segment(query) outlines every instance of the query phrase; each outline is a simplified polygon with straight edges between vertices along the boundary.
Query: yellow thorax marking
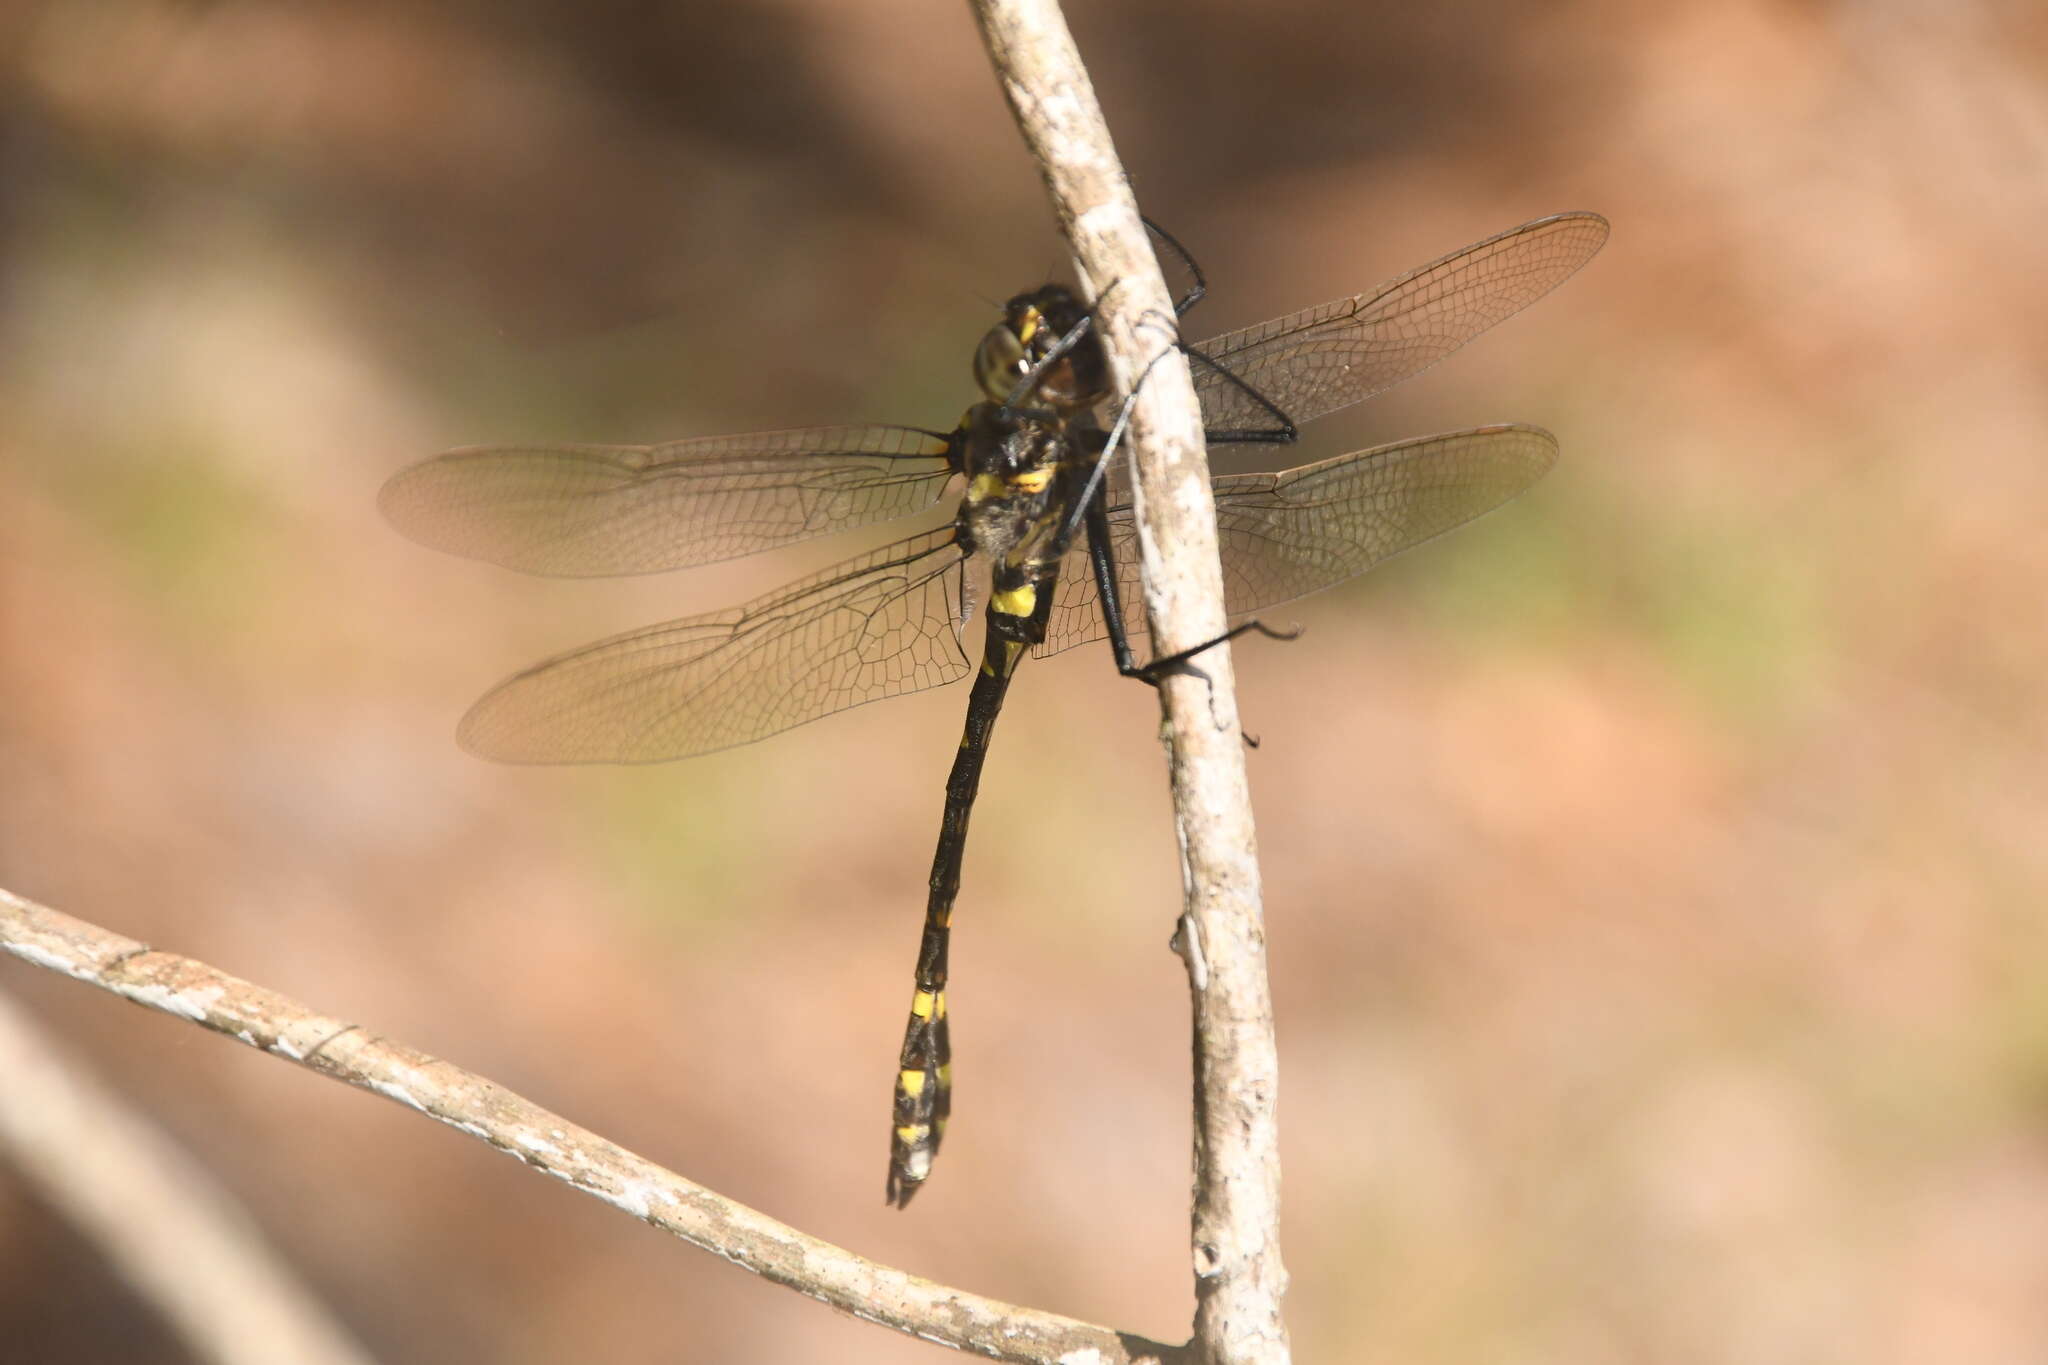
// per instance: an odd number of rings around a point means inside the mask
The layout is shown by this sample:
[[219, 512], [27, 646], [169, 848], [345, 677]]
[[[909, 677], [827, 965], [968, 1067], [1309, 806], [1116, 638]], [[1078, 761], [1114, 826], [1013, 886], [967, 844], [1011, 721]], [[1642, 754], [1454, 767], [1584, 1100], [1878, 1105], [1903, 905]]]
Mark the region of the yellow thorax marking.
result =
[[976, 474], [970, 483], [967, 495], [969, 502], [983, 502], [998, 499], [1009, 490], [1001, 476], [991, 473]]
[[1027, 583], [1018, 587], [999, 591], [992, 594], [989, 600], [990, 609], [1001, 614], [1016, 617], [1029, 617], [1034, 613], [1037, 597], [1037, 589], [1035, 584]]
[[1037, 494], [1045, 488], [1052, 478], [1054, 471], [1050, 466], [1017, 473], [1009, 481], [1009, 487], [1018, 492], [1028, 494]]

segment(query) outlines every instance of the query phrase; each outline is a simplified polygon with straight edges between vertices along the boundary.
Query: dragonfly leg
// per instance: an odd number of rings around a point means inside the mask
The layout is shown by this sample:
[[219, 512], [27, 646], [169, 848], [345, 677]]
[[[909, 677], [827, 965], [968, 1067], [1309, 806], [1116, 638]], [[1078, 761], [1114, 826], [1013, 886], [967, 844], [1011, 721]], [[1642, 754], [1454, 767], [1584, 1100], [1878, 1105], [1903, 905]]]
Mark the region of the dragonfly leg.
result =
[[1150, 217], [1141, 215], [1141, 220], [1147, 229], [1176, 255], [1188, 272], [1192, 282], [1184, 293], [1172, 303], [1175, 317], [1183, 316], [1205, 297], [1207, 286], [1206, 276], [1188, 249], [1174, 236]]
[[1180, 348], [1192, 365], [1214, 374], [1247, 397], [1273, 418], [1275, 426], [1268, 428], [1214, 429], [1205, 430], [1205, 441], [1211, 445], [1240, 444], [1263, 444], [1282, 445], [1295, 444], [1299, 439], [1299, 430], [1289, 414], [1257, 388], [1228, 367], [1192, 345], [1181, 343]]
[[[1157, 688], [1164, 677], [1178, 674], [1199, 678], [1207, 686], [1213, 723], [1220, 729], [1224, 723], [1216, 716], [1213, 680], [1207, 672], [1189, 661], [1195, 656], [1239, 636], [1255, 630], [1271, 639], [1289, 641], [1299, 638], [1303, 628], [1297, 626], [1283, 633], [1255, 619], [1243, 623], [1210, 640], [1129, 670], [1125, 674]], [[1240, 729], [1240, 735], [1249, 748], [1259, 748], [1259, 738]]]
[[1208, 675], [1190, 663], [1194, 657], [1225, 642], [1254, 631], [1274, 640], [1293, 640], [1301, 634], [1299, 626], [1283, 632], [1252, 618], [1211, 639], [1146, 664], [1139, 664], [1131, 646], [1124, 618], [1105, 505], [1098, 496], [1084, 509], [1090, 552], [1091, 568], [1096, 584], [1098, 601], [1119, 675], [1157, 686], [1161, 678], [1176, 674], [1198, 676], [1207, 681]]
[[1284, 641], [1294, 641], [1303, 633], [1300, 625], [1287, 630], [1276, 629], [1255, 618], [1241, 623], [1209, 640], [1154, 660], [1147, 664], [1119, 670], [1126, 676], [1136, 678], [1156, 687], [1164, 677], [1176, 675], [1195, 676], [1209, 682], [1208, 674], [1189, 662], [1195, 657], [1222, 644], [1254, 631], [1270, 639]]

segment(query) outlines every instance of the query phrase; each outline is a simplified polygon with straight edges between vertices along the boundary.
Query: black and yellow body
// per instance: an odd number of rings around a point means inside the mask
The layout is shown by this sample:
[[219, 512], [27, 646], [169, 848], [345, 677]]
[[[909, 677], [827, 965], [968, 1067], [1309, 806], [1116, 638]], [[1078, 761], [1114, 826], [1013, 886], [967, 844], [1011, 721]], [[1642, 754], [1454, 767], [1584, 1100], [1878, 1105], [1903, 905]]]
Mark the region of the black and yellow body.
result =
[[[1027, 653], [1044, 642], [1057, 582], [1075, 530], [1074, 502], [1098, 486], [1090, 476], [1103, 451], [1100, 433], [1085, 416], [1105, 382], [1099, 345], [1085, 332], [1085, 310], [1059, 285], [1011, 300], [1003, 324], [989, 334], [977, 354], [976, 373], [990, 400], [969, 409], [954, 442], [968, 486], [955, 522], [961, 546], [986, 557], [991, 569], [982, 661], [973, 681], [963, 733], [947, 780], [941, 828], [932, 866], [912, 1004], [898, 1061], [886, 1198], [903, 1208], [928, 1176], [952, 1109], [950, 1022], [946, 995], [951, 919], [959, 888], [969, 823], [994, 728], [1013, 675]], [[1046, 407], [1011, 406], [1009, 389], [1021, 379]]]
[[[379, 497], [384, 514], [405, 533], [433, 547], [549, 577], [650, 573], [726, 560], [923, 511], [963, 480], [966, 494], [951, 523], [904, 537], [731, 607], [644, 627], [565, 652], [506, 678], [471, 707], [456, 735], [476, 755], [511, 763], [658, 763], [750, 743], [845, 708], [974, 677], [966, 725], [948, 780], [920, 947], [913, 1007], [895, 1077], [888, 1200], [901, 1207], [927, 1177], [951, 1106], [947, 947], [969, 820], [996, 719], [1020, 660], [1107, 639], [1120, 673], [1154, 682], [1195, 650], [1137, 664], [1120, 609], [1137, 591], [1135, 510], [1127, 487], [1104, 476], [1108, 438], [1093, 419], [1109, 385], [1087, 307], [1067, 288], [1051, 285], [1013, 298], [974, 356], [981, 401], [954, 430], [854, 424], [695, 438], [644, 446], [516, 445], [453, 450], [395, 474]], [[1600, 249], [1608, 227], [1597, 215], [1573, 212], [1524, 223], [1366, 291], [1187, 346], [1210, 444], [1292, 441], [1296, 425], [1373, 395], [1423, 370], [1560, 283]], [[1535, 427], [1496, 424], [1395, 443], [1280, 472], [1212, 480], [1231, 620], [1339, 583], [1506, 502], [1551, 467], [1557, 443]], [[976, 670], [960, 636], [972, 613], [972, 559], [989, 566], [985, 649]]]
[[[1106, 458], [1107, 437], [1093, 417], [1108, 388], [1107, 363], [1088, 310], [1065, 286], [1049, 284], [1009, 300], [1002, 323], [987, 333], [975, 356], [976, 377], [988, 400], [970, 409], [950, 442], [968, 486], [956, 519], [956, 542], [989, 562], [991, 578], [983, 658], [970, 695], [965, 728], [948, 778], [940, 836], [934, 856], [914, 991], [895, 1081], [887, 1200], [903, 1208], [928, 1176], [951, 1112], [952, 1080], [946, 960], [969, 823], [997, 715], [1024, 655], [1045, 645], [1063, 564], [1083, 528], [1097, 607], [1120, 674], [1150, 682], [1245, 627], [1165, 659], [1138, 665], [1124, 626], [1121, 586], [1133, 566], [1118, 561], [1097, 466]], [[1290, 440], [1294, 430], [1284, 414], [1251, 390], [1252, 403], [1268, 410]], [[1234, 432], [1233, 440], [1261, 440], [1258, 432]]]

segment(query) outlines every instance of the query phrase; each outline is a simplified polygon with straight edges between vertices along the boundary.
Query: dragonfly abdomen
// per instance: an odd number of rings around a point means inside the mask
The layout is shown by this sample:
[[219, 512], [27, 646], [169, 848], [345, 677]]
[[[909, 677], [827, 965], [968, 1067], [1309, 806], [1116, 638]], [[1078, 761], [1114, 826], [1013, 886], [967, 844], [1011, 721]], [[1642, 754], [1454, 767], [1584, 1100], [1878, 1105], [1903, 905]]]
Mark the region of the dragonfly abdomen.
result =
[[996, 720], [1015, 670], [1030, 647], [1033, 628], [1041, 632], [1039, 603], [1053, 598], [1029, 581], [996, 588], [990, 598], [984, 660], [975, 677], [962, 737], [948, 776], [942, 825], [932, 867], [912, 1005], [900, 1054], [892, 1107], [891, 1161], [886, 1187], [887, 1203], [904, 1208], [930, 1172], [950, 1115], [952, 1079], [949, 1017], [946, 996], [951, 919], [960, 884], [969, 823]]

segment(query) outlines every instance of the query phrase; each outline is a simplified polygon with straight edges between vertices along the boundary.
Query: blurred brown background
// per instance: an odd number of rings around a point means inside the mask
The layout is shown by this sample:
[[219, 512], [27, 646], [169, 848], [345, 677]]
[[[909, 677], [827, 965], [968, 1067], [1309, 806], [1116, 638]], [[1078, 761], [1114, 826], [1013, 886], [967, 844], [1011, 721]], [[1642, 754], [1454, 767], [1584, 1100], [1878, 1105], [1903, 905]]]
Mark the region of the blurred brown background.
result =
[[[1383, 5], [1133, 1], [1079, 6], [1073, 19], [1145, 206], [1193, 247], [1214, 282], [1194, 337], [1353, 291], [1520, 220], [1571, 207], [1606, 212], [1615, 238], [1583, 276], [1424, 379], [1316, 427], [1284, 464], [1489, 419], [1540, 421], [1564, 440], [1560, 469], [1516, 506], [1345, 589], [1286, 610], [1305, 638], [1240, 649], [1281, 1029], [1291, 1323], [1304, 1361], [2039, 1362], [2048, 1343], [2048, 816], [2043, 766], [2048, 477], [2048, 15], [2027, 0]], [[968, 868], [955, 961], [960, 1114], [933, 1183], [906, 1215], [882, 1207], [887, 1095], [943, 778], [965, 698], [957, 688], [863, 709], [746, 749], [653, 770], [493, 768], [453, 747], [454, 719], [504, 672], [614, 630], [730, 603], [885, 535], [647, 581], [553, 583], [431, 554], [379, 523], [375, 490], [400, 465], [456, 443], [542, 439], [627, 441], [859, 419], [948, 426], [971, 396], [966, 361], [997, 300], [1063, 264], [1039, 188], [960, 6], [125, 3], [0, 11], [0, 885], [257, 980], [472, 1067], [717, 1188], [860, 1252], [984, 1292], [1176, 1340], [1188, 1324], [1186, 994], [1168, 937], [1177, 883], [1152, 700], [1090, 652], [1027, 668], [999, 733]], [[12, 961], [0, 981], [233, 1186], [287, 1260], [387, 1362], [928, 1361], [937, 1355], [744, 1276], [411, 1114]], [[0, 1357], [41, 1363], [187, 1359], [90, 1247], [0, 1166]]]

